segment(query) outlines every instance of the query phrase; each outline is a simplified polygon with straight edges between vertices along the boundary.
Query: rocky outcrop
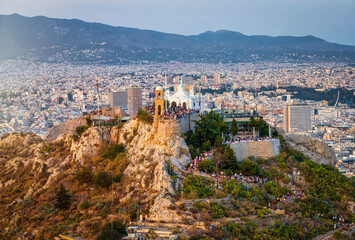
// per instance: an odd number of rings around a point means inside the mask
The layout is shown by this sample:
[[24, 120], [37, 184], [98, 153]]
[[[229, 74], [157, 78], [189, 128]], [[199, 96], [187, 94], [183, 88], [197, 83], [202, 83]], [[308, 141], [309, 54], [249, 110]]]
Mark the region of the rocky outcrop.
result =
[[106, 127], [90, 127], [89, 129], [84, 132], [79, 141], [75, 142], [76, 141], [72, 142], [71, 148], [70, 149], [73, 154], [72, 160], [76, 162], [80, 162], [81, 166], [85, 164], [85, 159], [92, 157], [97, 155], [102, 146], [110, 143], [110, 130]]
[[40, 137], [34, 134], [28, 133], [29, 134], [19, 133], [12, 133], [14, 134], [9, 134], [2, 137], [0, 141], [0, 149], [9, 148], [13, 149], [13, 150], [18, 148], [21, 149], [22, 149], [31, 145], [34, 144], [41, 142], [42, 140]]
[[[150, 208], [149, 219], [157, 221], [173, 221], [181, 222], [182, 218], [174, 211], [174, 204], [170, 197], [175, 195], [178, 185], [182, 178], [181, 172], [189, 162], [189, 152], [187, 146], [174, 122], [168, 121], [161, 121], [156, 129], [151, 125], [140, 122], [137, 120], [132, 119], [120, 129], [112, 130], [117, 132], [111, 134], [112, 139], [117, 139], [117, 142], [125, 144], [130, 162], [124, 173], [125, 176], [129, 177], [126, 182], [127, 186], [127, 193], [126, 198], [128, 199], [134, 196], [133, 193], [138, 194], [147, 200], [154, 200], [154, 205]], [[174, 173], [175, 181], [169, 176]], [[168, 167], [173, 170], [168, 173]]]
[[315, 138], [312, 138], [306, 135], [292, 134], [287, 134], [289, 135], [284, 135], [285, 141], [286, 139], [286, 144], [287, 144], [292, 148], [303, 153], [313, 161], [320, 164], [326, 164], [334, 166], [336, 164], [337, 160], [334, 152], [323, 142]]
[[69, 132], [74, 132], [77, 127], [79, 126], [86, 125], [86, 120], [84, 117], [80, 117], [78, 118], [72, 119], [62, 123], [54, 126], [48, 131], [44, 137], [44, 140], [48, 142], [55, 140], [59, 135], [64, 134], [71, 133]]
[[117, 116], [121, 118], [127, 115], [124, 112], [120, 107], [118, 107], [108, 108], [106, 107], [99, 111], [101, 112], [94, 111], [84, 117], [80, 117], [69, 120], [62, 123], [54, 126], [48, 131], [44, 137], [44, 140], [48, 142], [54, 141], [56, 139], [62, 134], [66, 135], [67, 134], [71, 132], [74, 132], [78, 126], [88, 125], [87, 124], [86, 118], [89, 117], [98, 116], [96, 115], [104, 116], [108, 116], [113, 117]]
[[[83, 164], [91, 169], [94, 174], [98, 173], [97, 169], [99, 165], [101, 170], [112, 169], [105, 165], [116, 164], [115, 160], [102, 159], [101, 154], [102, 148], [111, 144], [124, 144], [125, 148], [124, 156], [119, 160], [124, 162], [122, 181], [114, 185], [117, 190], [114, 194], [115, 202], [121, 206], [129, 206], [134, 203], [139, 203], [140, 207], [149, 213], [149, 219], [154, 221], [181, 222], [192, 217], [183, 213], [176, 204], [175, 194], [184, 177], [182, 171], [190, 161], [189, 150], [184, 140], [181, 136], [176, 121], [161, 121], [155, 129], [151, 125], [134, 119], [121, 126], [112, 126], [90, 127], [80, 137], [70, 132], [64, 134], [61, 129], [54, 133], [49, 134], [46, 142], [32, 134], [11, 134], [0, 138], [0, 187], [1, 199], [0, 209], [3, 213], [8, 206], [17, 210], [5, 216], [1, 214], [0, 227], [7, 227], [6, 233], [16, 227], [16, 223], [31, 209], [34, 213], [39, 206], [49, 213], [53, 207], [54, 190], [61, 184], [75, 196], [72, 201], [71, 207], [75, 208], [84, 199], [89, 199], [88, 195], [92, 196], [89, 202], [102, 204], [110, 193], [104, 189], [94, 187], [91, 183], [86, 186], [81, 186], [74, 180], [75, 174]], [[26, 223], [24, 229], [31, 229], [31, 234], [33, 234], [31, 223]], [[83, 122], [75, 123], [71, 125], [83, 125]], [[46, 223], [53, 223], [52, 219], [47, 219]], [[54, 140], [48, 142], [48, 138], [53, 138], [58, 135]], [[90, 209], [96, 214], [98, 213], [97, 209]], [[7, 192], [13, 192], [9, 196]], [[20, 217], [15, 215], [20, 213]], [[99, 222], [107, 220], [103, 219]]]
[[102, 114], [100, 115], [106, 116], [115, 117], [115, 115], [116, 115], [121, 118], [126, 116], [125, 112], [123, 111], [122, 110], [118, 105], [117, 107], [107, 108], [109, 107], [104, 107], [101, 111]]

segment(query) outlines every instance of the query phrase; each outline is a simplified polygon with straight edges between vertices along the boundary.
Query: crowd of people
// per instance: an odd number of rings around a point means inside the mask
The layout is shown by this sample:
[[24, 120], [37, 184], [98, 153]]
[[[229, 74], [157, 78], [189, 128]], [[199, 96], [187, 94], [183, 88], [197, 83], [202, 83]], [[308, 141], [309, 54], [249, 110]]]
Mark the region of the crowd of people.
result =
[[[198, 168], [198, 163], [207, 159], [211, 159], [213, 152], [213, 148], [212, 150], [204, 153], [200, 154], [200, 156], [196, 156], [195, 158], [191, 159], [190, 164], [186, 169], [186, 171], [191, 172], [189, 173], [196, 172], [200, 172], [200, 170]], [[205, 174], [207, 174], [207, 170], [205, 170]]]
[[[222, 170], [219, 174], [219, 179], [224, 180], [230, 180], [234, 179], [242, 184], [253, 185], [257, 185], [261, 187], [267, 182], [268, 182], [267, 178], [262, 177], [258, 176], [246, 176], [241, 173], [234, 173], [232, 176], [226, 175]], [[293, 190], [283, 195], [278, 197], [273, 201], [269, 203], [268, 207], [273, 210], [277, 210], [277, 204], [281, 202], [285, 201], [291, 198], [302, 198], [302, 193], [300, 189], [297, 189], [290, 183], [288, 187]], [[201, 174], [201, 172], [198, 168], [198, 163], [207, 159], [212, 159], [213, 149], [200, 155], [191, 160], [190, 164], [186, 169], [186, 171], [192, 174]], [[217, 176], [216, 172], [208, 175], [216, 180]], [[207, 174], [206, 170], [203, 174]]]
[[352, 226], [353, 225], [346, 224], [346, 222], [345, 218], [340, 216], [339, 218], [335, 216], [333, 216], [334, 225], [334, 229], [337, 229], [342, 228], [344, 230], [351, 230]]
[[242, 183], [253, 183], [261, 185], [267, 182], [267, 178], [263, 178], [258, 176], [243, 176], [241, 172], [239, 174], [235, 173], [234, 175], [234, 179], [235, 179]]
[[231, 144], [240, 142], [244, 142], [259, 141], [268, 141], [275, 140], [274, 138], [270, 137], [248, 137], [242, 138], [238, 137], [232, 140], [229, 140], [224, 143], [228, 144]]
[[[168, 109], [164, 109], [163, 113], [160, 115], [160, 119], [178, 119], [194, 114], [199, 113], [199, 110], [189, 109], [184, 108], [180, 106], [175, 106], [177, 107], [169, 107]], [[155, 111], [154, 106], [150, 105], [148, 106], [146, 106], [145, 109], [149, 114], [154, 115], [155, 115]]]

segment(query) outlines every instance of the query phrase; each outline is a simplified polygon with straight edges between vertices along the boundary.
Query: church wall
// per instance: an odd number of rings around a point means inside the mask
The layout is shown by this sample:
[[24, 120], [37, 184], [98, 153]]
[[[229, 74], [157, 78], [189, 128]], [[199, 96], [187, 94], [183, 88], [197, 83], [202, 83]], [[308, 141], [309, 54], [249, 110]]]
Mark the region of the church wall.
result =
[[263, 141], [241, 142], [233, 143], [229, 146], [234, 150], [236, 158], [240, 161], [250, 157], [255, 157], [268, 158], [273, 157], [279, 154], [280, 152], [280, 142], [279, 138], [271, 141]]

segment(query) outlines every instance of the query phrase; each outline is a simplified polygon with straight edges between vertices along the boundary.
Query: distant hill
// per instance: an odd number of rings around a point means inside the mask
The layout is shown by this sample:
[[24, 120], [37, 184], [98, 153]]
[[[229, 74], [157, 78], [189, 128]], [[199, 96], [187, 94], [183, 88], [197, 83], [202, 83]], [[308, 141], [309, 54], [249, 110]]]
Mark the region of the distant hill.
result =
[[[311, 60], [315, 57], [323, 60], [334, 56], [351, 60], [354, 56], [352, 47], [328, 42], [313, 36], [298, 37], [286, 36], [275, 37], [265, 36], [247, 36], [238, 32], [222, 30], [214, 32], [208, 31], [202, 34], [188, 36], [164, 33], [155, 31], [121, 27], [115, 27], [98, 23], [89, 23], [75, 19], [70, 20], [49, 18], [41, 16], [33, 17], [26, 17], [15, 14], [10, 15], [0, 15], [0, 55], [4, 58], [24, 57], [42, 61], [74, 61], [78, 62], [97, 61], [105, 62], [144, 61], [168, 61], [175, 60], [179, 61], [226, 62], [248, 61], [252, 55], [258, 54], [257, 60], [278, 59], [281, 55], [283, 59], [291, 58], [296, 60], [305, 54], [313, 55]], [[97, 49], [101, 50], [95, 53]]]

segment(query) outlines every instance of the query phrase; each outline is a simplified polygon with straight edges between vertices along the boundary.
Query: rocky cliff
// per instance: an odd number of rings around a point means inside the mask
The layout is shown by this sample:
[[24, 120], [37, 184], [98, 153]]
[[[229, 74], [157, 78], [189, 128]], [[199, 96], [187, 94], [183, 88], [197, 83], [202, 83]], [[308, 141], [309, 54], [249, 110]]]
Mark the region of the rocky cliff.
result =
[[[181, 222], [183, 218], [171, 210], [173, 204], [170, 196], [174, 196], [178, 188], [182, 178], [181, 172], [189, 162], [189, 151], [185, 142], [179, 133], [175, 123], [170, 121], [160, 122], [157, 129], [148, 124], [142, 124], [136, 120], [131, 120], [120, 129], [114, 130], [112, 136], [118, 143], [123, 143], [126, 147], [130, 162], [124, 173], [127, 177], [126, 182], [126, 195], [123, 200], [128, 199], [136, 194], [143, 197], [148, 200], [155, 199], [149, 211], [149, 219], [159, 221], [173, 221]], [[172, 169], [169, 174], [168, 167]], [[135, 191], [128, 191], [133, 188]], [[170, 174], [174, 174], [172, 179]]]
[[54, 141], [59, 135], [63, 134], [67, 134], [71, 132], [74, 132], [77, 127], [79, 126], [86, 125], [86, 118], [88, 117], [92, 117], [97, 115], [104, 116], [108, 116], [113, 117], [117, 115], [119, 117], [124, 117], [125, 113], [118, 107], [109, 108], [105, 107], [98, 113], [94, 111], [84, 117], [80, 117], [72, 119], [71, 119], [60, 124], [54, 126], [48, 131], [44, 137], [44, 140], [48, 142]]
[[323, 142], [315, 138], [312, 138], [308, 136], [304, 135], [289, 134], [284, 136], [287, 144], [292, 148], [303, 153], [313, 161], [320, 164], [326, 164], [334, 166], [336, 164], [337, 160], [334, 151], [333, 151]]

